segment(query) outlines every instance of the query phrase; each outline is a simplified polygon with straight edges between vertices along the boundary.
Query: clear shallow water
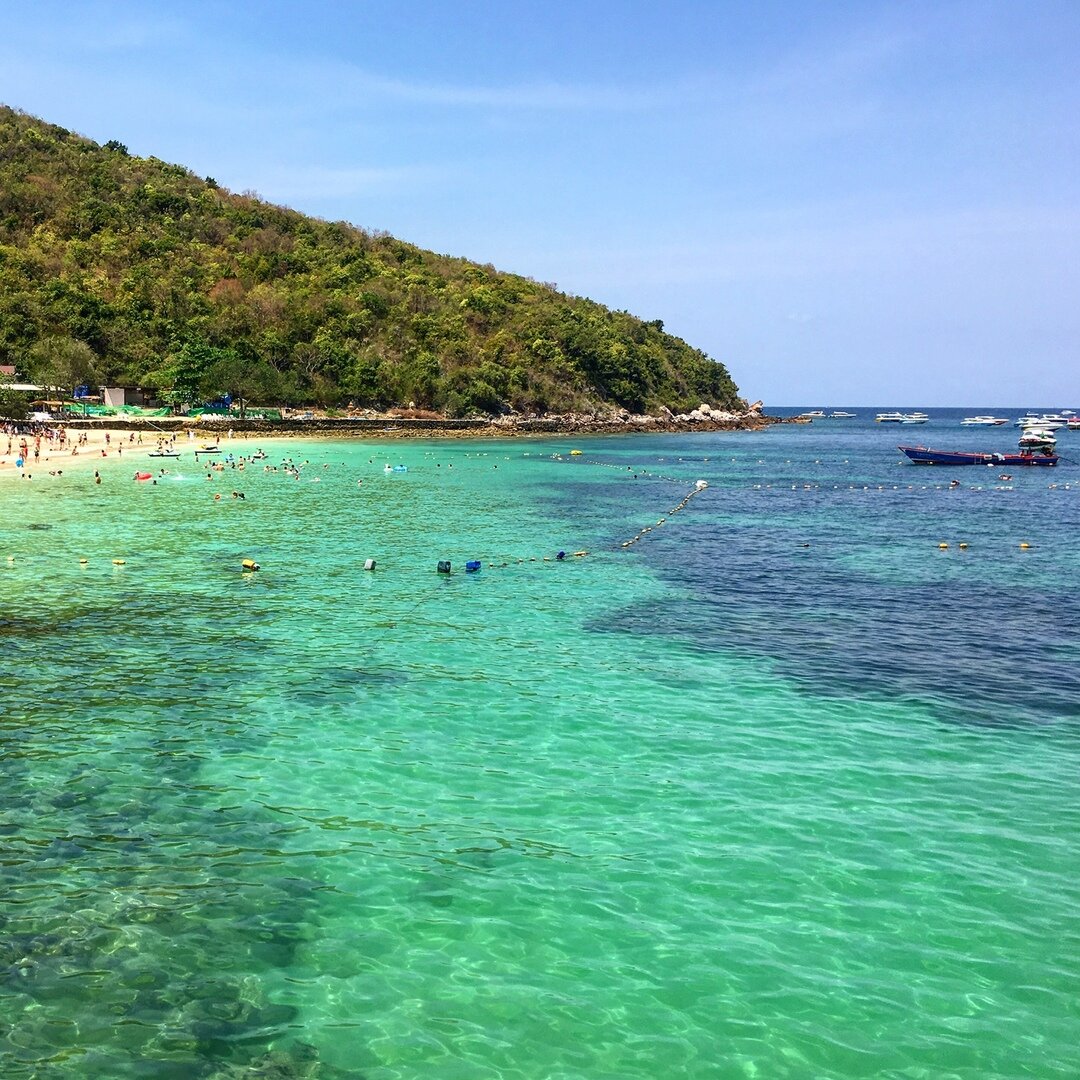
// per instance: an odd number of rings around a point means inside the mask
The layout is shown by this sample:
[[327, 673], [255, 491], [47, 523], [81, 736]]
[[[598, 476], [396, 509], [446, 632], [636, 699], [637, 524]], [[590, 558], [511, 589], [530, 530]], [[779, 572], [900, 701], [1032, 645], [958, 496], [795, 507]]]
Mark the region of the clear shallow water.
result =
[[[409, 1077], [1074, 1077], [1078, 1065], [1080, 948], [1077, 561], [1080, 467], [1016, 474], [1008, 485], [973, 468], [940, 472], [899, 463], [897, 432], [859, 420], [749, 434], [484, 444], [274, 444], [274, 455], [311, 459], [299, 482], [251, 468], [208, 482], [189, 464], [150, 488], [113, 463], [99, 488], [82, 476], [0, 485], [0, 853], [0, 1073], [6, 1077], [248, 1076]], [[998, 449], [987, 433], [930, 424], [913, 441]], [[701, 476], [711, 487], [628, 550], [619, 544], [667, 514]], [[384, 461], [409, 463], [408, 474], [383, 475]], [[560, 548], [590, 556], [543, 563]], [[438, 558], [455, 561], [450, 579], [434, 573]], [[486, 563], [479, 576], [459, 571], [474, 556]], [[238, 572], [244, 557], [263, 564], [256, 576]]]

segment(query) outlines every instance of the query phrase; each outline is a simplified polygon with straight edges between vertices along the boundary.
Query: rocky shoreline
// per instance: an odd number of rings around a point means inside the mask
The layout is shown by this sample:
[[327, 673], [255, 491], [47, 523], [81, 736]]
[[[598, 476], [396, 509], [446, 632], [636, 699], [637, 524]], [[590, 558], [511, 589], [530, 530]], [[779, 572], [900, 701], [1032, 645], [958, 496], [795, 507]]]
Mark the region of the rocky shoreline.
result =
[[208, 418], [166, 417], [143, 418], [118, 416], [98, 419], [70, 419], [65, 424], [72, 429], [172, 432], [194, 430], [202, 436], [220, 435], [229, 430], [237, 434], [260, 434], [268, 437], [459, 438], [508, 438], [533, 435], [604, 435], [634, 433], [673, 433], [760, 430], [784, 421], [764, 414], [759, 404], [739, 413], [713, 409], [705, 404], [689, 413], [677, 414], [663, 409], [659, 415], [643, 415], [624, 412], [609, 415], [573, 414], [540, 416], [510, 415], [492, 418], [451, 419], [440, 417], [403, 415], [397, 412], [345, 417], [295, 416], [277, 420], [232, 417]]

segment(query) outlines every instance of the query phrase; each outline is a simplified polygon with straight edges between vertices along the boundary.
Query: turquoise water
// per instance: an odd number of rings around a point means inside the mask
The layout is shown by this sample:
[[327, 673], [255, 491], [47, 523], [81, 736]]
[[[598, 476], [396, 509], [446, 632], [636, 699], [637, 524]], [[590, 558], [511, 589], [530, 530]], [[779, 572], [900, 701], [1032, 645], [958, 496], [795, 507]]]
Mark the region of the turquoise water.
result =
[[[746, 434], [477, 443], [266, 443], [271, 462], [309, 459], [298, 480], [256, 467], [207, 479], [185, 457], [153, 486], [132, 481], [133, 461], [103, 463], [103, 485], [81, 474], [0, 484], [0, 854], [0, 1076], [11, 1077], [502, 1077], [1075, 1077], [1080, 1039], [1080, 628], [1080, 469], [1070, 463], [1001, 481], [974, 468], [941, 473], [899, 463], [895, 432], [853, 422]], [[950, 448], [989, 436], [949, 431]], [[710, 486], [670, 515], [700, 477]]]

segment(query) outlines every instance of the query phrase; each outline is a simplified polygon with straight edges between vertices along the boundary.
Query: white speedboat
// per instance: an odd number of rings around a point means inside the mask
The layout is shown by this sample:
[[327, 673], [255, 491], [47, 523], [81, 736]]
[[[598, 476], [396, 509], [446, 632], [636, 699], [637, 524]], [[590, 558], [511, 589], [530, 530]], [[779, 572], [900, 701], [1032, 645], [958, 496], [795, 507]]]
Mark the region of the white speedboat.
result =
[[901, 423], [905, 419], [905, 415], [897, 411], [879, 413], [875, 416], [875, 421], [881, 423]]
[[816, 419], [824, 419], [826, 415], [823, 410], [814, 410], [798, 414], [798, 418], [812, 421]]
[[902, 416], [900, 423], [906, 425], [923, 424], [929, 421], [929, 417], [926, 413], [914, 412]]
[[1029, 414], [1017, 420], [1017, 425], [1024, 429], [1036, 428], [1050, 430], [1055, 430], [1068, 425], [1068, 419], [1063, 416], [1052, 414], [1046, 414], [1039, 416]]
[[857, 414], [844, 411], [834, 411], [830, 413], [830, 418], [839, 419], [855, 418]]
[[1052, 431], [1048, 429], [1032, 428], [1026, 428], [1019, 438], [1019, 444], [1021, 448], [1044, 447], [1051, 447], [1055, 445], [1057, 440]]
[[1000, 426], [1008, 423], [1008, 419], [996, 417], [988, 415], [980, 415], [978, 416], [964, 418], [961, 422], [961, 426]]

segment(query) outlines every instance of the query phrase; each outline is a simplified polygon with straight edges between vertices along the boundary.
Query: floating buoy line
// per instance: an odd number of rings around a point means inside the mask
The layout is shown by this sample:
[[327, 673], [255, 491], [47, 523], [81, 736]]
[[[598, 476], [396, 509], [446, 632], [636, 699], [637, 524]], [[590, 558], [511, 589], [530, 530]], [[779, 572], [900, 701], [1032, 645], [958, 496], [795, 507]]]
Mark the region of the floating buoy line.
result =
[[705, 480], [698, 480], [692, 490], [674, 507], [668, 513], [666, 517], [661, 517], [654, 526], [646, 526], [639, 530], [637, 534], [621, 544], [620, 548], [627, 548], [638, 542], [644, 536], [667, 523], [668, 519], [685, 508], [693, 498], [709, 486]]
[[[906, 491], [911, 492], [961, 491], [976, 492], [1011, 492], [1017, 490], [1012, 484], [988, 485], [978, 484], [961, 486], [956, 480], [946, 484], [903, 485], [891, 484], [845, 484], [821, 485], [814, 483], [790, 484], [790, 490], [813, 492], [828, 490], [870, 493]], [[687, 479], [655, 472], [639, 466], [625, 465], [585, 456], [579, 449], [567, 452], [538, 455], [554, 460], [610, 469], [624, 475], [631, 473], [635, 479], [639, 477], [684, 485]], [[478, 558], [464, 561], [464, 572], [468, 575], [477, 574], [482, 568], [499, 569], [531, 563], [563, 562], [571, 558], [583, 558], [592, 554], [587, 548], [570, 552], [559, 550], [556, 554], [522, 557], [503, 556], [500, 562], [496, 556], [485, 562]], [[668, 522], [671, 517], [685, 509], [694, 498], [710, 486], [706, 480], [697, 480], [692, 489], [685, 494], [680, 501], [652, 524], [644, 526], [628, 539], [603, 550], [615, 551], [628, 549]], [[781, 493], [789, 488], [789, 484], [754, 483], [743, 490]], [[241, 573], [249, 578], [262, 567], [255, 559], [245, 558], [240, 561]], [[450, 560], [437, 560], [436, 573], [443, 576], [453, 574], [453, 565]], [[1053, 482], [1047, 485], [1050, 490], [1080, 490], [1077, 484]], [[408, 473], [408, 466], [386, 464], [384, 472]], [[376, 559], [370, 558], [360, 561], [365, 571], [375, 571]], [[1035, 545], [1023, 540], [1016, 545], [1020, 551], [1031, 551]], [[127, 561], [123, 558], [113, 558], [111, 562], [115, 568], [126, 567]], [[288, 459], [284, 469], [294, 471], [297, 475], [307, 460], [298, 468]], [[963, 553], [969, 550], [969, 542], [961, 541], [954, 546]], [[943, 541], [936, 545], [941, 552], [950, 551], [950, 543]], [[5, 560], [9, 568], [16, 564], [16, 555], [8, 555]], [[77, 559], [79, 566], [86, 568], [90, 562], [85, 556]], [[152, 478], [150, 473], [136, 473], [135, 478], [139, 480]], [[678, 460], [709, 462], [709, 458], [683, 459]], [[1001, 476], [1000, 481], [1011, 481], [1012, 477]], [[243, 467], [244, 458], [240, 458], [239, 468]]]
[[[635, 478], [640, 476], [681, 485], [685, 483], [685, 478], [676, 477], [653, 472], [642, 467], [626, 466], [593, 458], [581, 457], [575, 464], [586, 464], [609, 469], [623, 473], [631, 472]], [[568, 456], [576, 456], [581, 455], [582, 451], [571, 451], [569, 455], [555, 453], [551, 455], [551, 460], [564, 461]]]

